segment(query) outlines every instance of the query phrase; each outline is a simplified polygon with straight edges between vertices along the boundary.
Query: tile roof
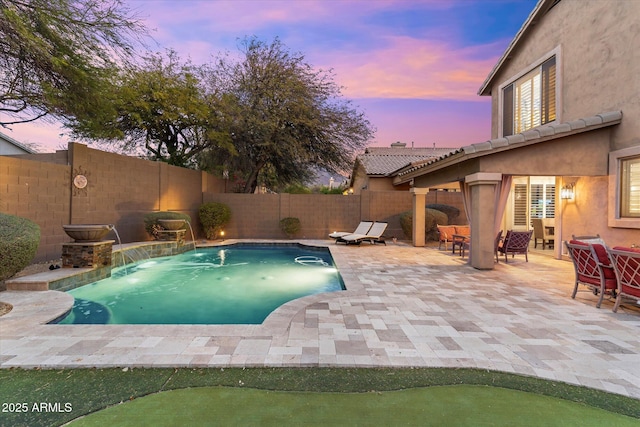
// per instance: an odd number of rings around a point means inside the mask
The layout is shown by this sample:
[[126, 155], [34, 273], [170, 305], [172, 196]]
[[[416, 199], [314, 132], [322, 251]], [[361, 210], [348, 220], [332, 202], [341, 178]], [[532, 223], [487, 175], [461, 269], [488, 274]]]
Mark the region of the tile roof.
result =
[[402, 179], [409, 174], [423, 168], [436, 164], [454, 156], [457, 159], [451, 159], [453, 163], [458, 163], [473, 157], [488, 155], [499, 151], [503, 151], [550, 140], [573, 135], [617, 124], [622, 121], [622, 111], [611, 111], [568, 122], [543, 125], [517, 134], [465, 146], [435, 158], [408, 165], [399, 170], [394, 174]]
[[374, 175], [383, 176], [388, 175], [397, 170], [414, 163], [436, 158], [456, 150], [456, 148], [422, 148], [370, 147], [365, 150], [365, 153], [357, 156], [357, 160], [363, 165], [367, 175]]

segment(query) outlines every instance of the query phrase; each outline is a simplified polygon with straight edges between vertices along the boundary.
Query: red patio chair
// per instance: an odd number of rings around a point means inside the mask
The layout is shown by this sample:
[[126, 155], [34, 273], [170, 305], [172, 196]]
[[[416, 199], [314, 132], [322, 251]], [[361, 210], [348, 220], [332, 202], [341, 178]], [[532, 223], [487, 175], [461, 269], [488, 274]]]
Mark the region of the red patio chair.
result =
[[613, 311], [616, 313], [623, 297], [634, 299], [640, 302], [640, 250], [635, 248], [630, 248], [616, 247], [608, 250], [609, 255], [617, 278], [617, 296]]
[[574, 266], [575, 274], [575, 286], [571, 297], [575, 299], [579, 283], [586, 286], [596, 295], [600, 295], [596, 307], [600, 308], [603, 299], [605, 294], [615, 296], [618, 287], [615, 273], [607, 252], [604, 246], [600, 244], [590, 244], [574, 240], [565, 243]]
[[527, 262], [528, 262], [528, 249], [530, 240], [534, 230], [526, 231], [514, 231], [508, 230], [502, 243], [502, 244], [497, 247], [497, 251], [505, 255], [505, 263], [508, 263], [508, 254], [512, 254], [512, 259], [515, 254], [524, 254]]

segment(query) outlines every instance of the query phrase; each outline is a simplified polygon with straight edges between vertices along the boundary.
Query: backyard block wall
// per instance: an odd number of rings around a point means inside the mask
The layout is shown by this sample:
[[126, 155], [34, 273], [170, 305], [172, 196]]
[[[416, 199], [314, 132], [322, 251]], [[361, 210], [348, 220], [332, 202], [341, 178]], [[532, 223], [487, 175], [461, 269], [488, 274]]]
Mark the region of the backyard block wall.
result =
[[62, 224], [68, 224], [70, 219], [70, 167], [65, 165], [44, 163], [35, 161], [4, 156], [0, 156], [0, 212], [27, 218], [39, 224], [41, 233], [41, 240], [37, 255], [38, 259], [48, 259], [59, 258], [61, 253], [61, 243], [69, 240], [62, 228]]
[[350, 231], [355, 229], [360, 221], [365, 220], [383, 221], [389, 223], [385, 236], [405, 239], [399, 220], [399, 214], [412, 208], [412, 195], [408, 192], [374, 192], [366, 190], [360, 195], [280, 194], [224, 194], [204, 193], [204, 200], [208, 202], [214, 201], [228, 205], [232, 212], [231, 222], [225, 228], [225, 237], [230, 238], [282, 238], [286, 237], [279, 227], [279, 220], [288, 217], [298, 217], [301, 222], [301, 229], [296, 238], [325, 239], [332, 231]]
[[[333, 231], [353, 231], [361, 220], [385, 221], [389, 223], [385, 236], [406, 239], [400, 227], [399, 214], [412, 208], [412, 195], [407, 191], [363, 191], [361, 195], [281, 194], [245, 194], [225, 193], [227, 183], [222, 179], [207, 173], [97, 150], [82, 144], [71, 143], [68, 150], [62, 150], [57, 153], [13, 156], [0, 156], [0, 212], [32, 219], [41, 227], [41, 240], [35, 262], [60, 259], [63, 243], [72, 242], [61, 227], [65, 224], [114, 224], [123, 243], [152, 240], [144, 229], [143, 216], [152, 211], [175, 211], [190, 214], [196, 238], [203, 238], [204, 234], [198, 218], [198, 209], [203, 202], [215, 201], [227, 204], [232, 212], [232, 218], [225, 230], [227, 238], [281, 239], [286, 237], [279, 227], [279, 221], [286, 217], [298, 217], [301, 222], [301, 232], [295, 237], [313, 239], [324, 239]], [[462, 209], [460, 193], [430, 192], [427, 196], [427, 203], [446, 203]], [[73, 183], [73, 177], [83, 174], [88, 180], [85, 188], [77, 188]], [[110, 233], [106, 238], [117, 240], [115, 233]], [[186, 237], [191, 240], [190, 232]]]
[[[225, 187], [223, 180], [206, 173], [93, 149], [82, 144], [70, 143], [68, 151], [59, 151], [54, 154], [43, 154], [12, 156], [0, 156], [0, 211], [30, 219], [41, 227], [41, 241], [35, 261], [51, 260], [60, 258], [62, 245], [71, 241], [62, 228], [63, 224], [114, 224], [123, 242], [144, 241], [151, 239], [144, 229], [143, 218], [146, 213], [161, 210], [171, 210], [186, 213], [191, 216], [196, 236], [200, 233], [197, 212], [202, 200], [203, 188], [218, 190]], [[87, 177], [87, 186], [83, 189], [73, 186], [73, 178], [79, 174]], [[115, 233], [110, 233], [107, 238], [116, 239]]]

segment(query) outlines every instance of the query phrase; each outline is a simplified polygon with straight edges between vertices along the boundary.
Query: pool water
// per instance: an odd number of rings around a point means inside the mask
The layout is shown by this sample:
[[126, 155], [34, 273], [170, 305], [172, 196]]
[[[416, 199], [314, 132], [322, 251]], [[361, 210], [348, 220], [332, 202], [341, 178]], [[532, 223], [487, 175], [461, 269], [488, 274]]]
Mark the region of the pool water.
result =
[[112, 277], [68, 291], [75, 299], [74, 306], [65, 318], [55, 323], [66, 324], [260, 324], [271, 312], [284, 303], [307, 295], [344, 290], [344, 285], [327, 248], [315, 248], [299, 245], [254, 245], [243, 244], [201, 249], [176, 256], [150, 259], [113, 270]]

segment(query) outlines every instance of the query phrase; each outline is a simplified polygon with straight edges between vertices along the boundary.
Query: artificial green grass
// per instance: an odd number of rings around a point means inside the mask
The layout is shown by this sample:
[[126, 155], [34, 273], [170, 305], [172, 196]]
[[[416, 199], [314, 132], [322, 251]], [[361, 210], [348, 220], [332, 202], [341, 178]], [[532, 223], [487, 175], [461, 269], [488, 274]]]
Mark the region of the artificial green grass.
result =
[[395, 391], [356, 393], [271, 391], [225, 387], [211, 387], [166, 391], [105, 409], [71, 423], [71, 427], [136, 426], [175, 426], [179, 425], [218, 426], [382, 426], [390, 425], [425, 426], [539, 426], [544, 425], [585, 426], [638, 426], [638, 420], [573, 402], [525, 392], [494, 387], [458, 385], [454, 386], [442, 386]]
[[[187, 368], [147, 369], [128, 369], [23, 370], [19, 369], [0, 370], [0, 403], [27, 403], [28, 412], [6, 412], [1, 414], [0, 426], [55, 426], [106, 407], [161, 391], [200, 387], [223, 386], [234, 387], [242, 393], [248, 389], [307, 392], [334, 392], [341, 393], [378, 392], [444, 385], [489, 385], [508, 389], [525, 391], [578, 403], [631, 417], [640, 418], [640, 400], [567, 384], [511, 374], [474, 369], [404, 368], [400, 369], [386, 368], [353, 369], [341, 368], [275, 368], [191, 369]], [[69, 412], [34, 412], [31, 405], [42, 403], [59, 403], [64, 410], [64, 404], [69, 403], [73, 409]], [[173, 411], [179, 411], [180, 407], [174, 407]]]

